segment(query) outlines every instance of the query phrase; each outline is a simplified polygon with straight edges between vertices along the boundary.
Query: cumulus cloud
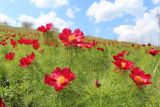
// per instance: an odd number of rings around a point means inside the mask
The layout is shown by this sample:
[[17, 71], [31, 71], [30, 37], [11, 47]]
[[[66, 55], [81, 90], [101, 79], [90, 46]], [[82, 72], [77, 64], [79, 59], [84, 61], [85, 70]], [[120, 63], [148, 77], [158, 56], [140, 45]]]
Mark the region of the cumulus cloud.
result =
[[145, 9], [146, 9], [143, 4], [143, 0], [115, 0], [115, 2], [111, 2], [106, 0], [100, 0], [99, 2], [95, 2], [91, 5], [87, 11], [87, 16], [96, 20], [96, 22], [100, 22], [112, 20], [118, 17], [120, 17], [126, 14], [129, 14], [136, 17], [141, 17], [142, 13], [144, 13]]
[[4, 14], [1, 14], [0, 12], [0, 22], [3, 23], [5, 22], [12, 26], [16, 26], [16, 21], [8, 16]]
[[33, 16], [22, 15], [18, 17], [18, 19], [20, 22], [20, 23], [28, 21], [26, 22], [30, 22], [33, 23], [35, 28], [36, 28], [41, 25], [45, 25], [47, 23], [53, 23], [55, 27], [59, 28], [61, 30], [66, 27], [70, 27], [73, 23], [70, 21], [66, 21], [58, 17], [57, 16], [55, 12], [50, 12], [47, 14], [41, 13], [39, 17], [37, 18], [31, 17]]
[[75, 18], [75, 12], [81, 11], [79, 10], [81, 9], [75, 6], [71, 8], [69, 8], [67, 9], [66, 14], [69, 18]]
[[160, 42], [160, 37], [158, 24], [158, 20], [156, 18], [157, 10], [160, 9], [160, 8], [156, 7], [158, 8], [155, 8], [149, 12], [144, 13], [144, 16], [143, 17], [136, 20], [135, 25], [121, 25], [113, 29], [114, 32], [119, 35], [118, 40], [121, 41], [126, 41], [142, 43], [151, 43], [155, 45], [158, 45]]
[[42, 8], [54, 8], [61, 7], [68, 4], [68, 0], [31, 0], [31, 3], [36, 5], [37, 7]]
[[160, 0], [153, 0], [151, 1], [155, 4], [160, 4]]
[[32, 23], [34, 23], [35, 20], [32, 16], [22, 15], [20, 16], [19, 16], [18, 20], [21, 22], [25, 22], [26, 21]]

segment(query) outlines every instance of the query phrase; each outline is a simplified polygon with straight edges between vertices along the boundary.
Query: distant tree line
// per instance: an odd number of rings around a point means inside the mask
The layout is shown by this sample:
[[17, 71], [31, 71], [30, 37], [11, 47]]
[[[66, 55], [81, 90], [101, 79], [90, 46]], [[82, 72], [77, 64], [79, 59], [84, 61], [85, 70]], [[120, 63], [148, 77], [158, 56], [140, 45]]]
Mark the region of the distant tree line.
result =
[[25, 28], [32, 28], [33, 26], [33, 24], [34, 23], [25, 21], [21, 23], [21, 26]]
[[0, 22], [0, 25], [9, 26], [9, 25], [6, 21], [4, 22]]
[[[30, 22], [25, 21], [21, 22], [21, 27], [28, 28], [29, 29], [33, 28], [34, 24], [31, 22]], [[59, 32], [61, 30], [59, 28], [53, 25], [52, 31]], [[0, 25], [9, 26], [9, 23], [6, 21], [2, 22], [0, 22]]]

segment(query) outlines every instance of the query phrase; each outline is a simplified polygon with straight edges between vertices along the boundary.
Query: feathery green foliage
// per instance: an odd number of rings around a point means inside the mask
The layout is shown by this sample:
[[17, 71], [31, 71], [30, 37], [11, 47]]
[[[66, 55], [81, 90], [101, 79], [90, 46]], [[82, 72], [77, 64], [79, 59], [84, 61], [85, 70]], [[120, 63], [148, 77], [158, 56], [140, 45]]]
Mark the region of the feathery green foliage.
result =
[[[17, 48], [13, 48], [8, 41], [8, 46], [0, 46], [0, 95], [4, 100], [7, 106], [8, 107], [160, 107], [160, 66], [159, 62], [160, 60], [160, 55], [156, 56], [147, 55], [145, 51], [151, 48], [148, 46], [144, 47], [136, 44], [133, 48], [130, 43], [121, 43], [121, 42], [105, 40], [96, 38], [88, 37], [88, 40], [96, 40], [102, 43], [97, 45], [104, 48], [105, 52], [97, 51], [96, 48], [88, 49], [69, 47], [64, 47], [58, 39], [58, 33], [54, 33], [54, 39], [58, 45], [58, 47], [44, 44], [45, 37], [40, 33], [40, 36], [38, 36], [40, 43], [40, 50], [34, 50], [32, 46], [20, 45], [18, 44]], [[138, 89], [133, 81], [129, 76], [129, 71], [122, 75], [114, 71], [114, 66], [112, 62], [112, 56], [123, 50], [127, 50], [130, 52], [126, 59], [133, 61], [137, 66], [142, 68], [146, 73], [150, 73], [152, 76], [152, 85], [144, 86], [142, 90]], [[43, 83], [44, 74], [49, 73], [49, 74], [57, 67], [68, 67], [77, 75], [76, 79], [60, 92], [56, 92], [53, 88]], [[19, 67], [19, 59], [33, 52], [35, 53], [35, 59], [33, 63], [26, 68]], [[33, 30], [26, 31], [28, 30], [18, 28], [14, 28], [17, 32], [27, 35], [26, 37], [30, 38], [30, 37], [34, 38], [34, 34], [29, 33], [39, 33]], [[16, 53], [15, 58], [11, 61], [6, 61], [4, 55], [10, 51]], [[8, 29], [13, 29], [13, 28], [1, 27], [5, 31], [0, 33], [0, 36], [2, 36], [1, 40], [5, 34], [12, 34], [11, 32], [7, 32]], [[99, 80], [102, 86], [98, 88], [95, 85], [95, 80]], [[20, 35], [17, 34], [16, 38], [19, 39]]]

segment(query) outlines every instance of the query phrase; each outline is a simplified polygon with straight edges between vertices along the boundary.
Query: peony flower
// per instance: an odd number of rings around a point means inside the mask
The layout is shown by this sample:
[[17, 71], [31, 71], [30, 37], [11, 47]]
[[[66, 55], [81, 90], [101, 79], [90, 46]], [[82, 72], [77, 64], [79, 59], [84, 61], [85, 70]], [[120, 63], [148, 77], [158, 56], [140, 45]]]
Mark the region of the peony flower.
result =
[[159, 52], [159, 51], [154, 48], [151, 48], [148, 53], [154, 56], [155, 56], [160, 53]]
[[123, 58], [119, 59], [118, 59], [114, 62], [113, 62], [116, 67], [123, 70], [131, 70], [134, 66], [133, 62], [132, 62], [128, 60], [122, 59]]
[[14, 59], [15, 53], [11, 52], [9, 52], [9, 53], [5, 55], [5, 59], [7, 60], [11, 60]]
[[83, 41], [84, 37], [85, 39], [83, 32], [80, 31], [80, 29], [76, 29], [73, 33], [70, 29], [64, 28], [66, 29], [63, 29], [62, 33], [59, 34], [59, 38], [63, 43], [65, 45], [70, 45], [77, 44], [79, 42]]
[[32, 54], [25, 56], [27, 57], [23, 57], [19, 60], [20, 62], [20, 66], [25, 67], [26, 67], [32, 63], [35, 57], [34, 53], [30, 53]]
[[151, 75], [149, 74], [144, 74], [146, 73], [139, 68], [137, 67], [132, 70], [130, 75], [129, 75], [139, 88], [143, 87], [142, 86], [151, 84], [150, 79], [151, 79]]
[[53, 24], [52, 23], [48, 23], [47, 25], [46, 23], [46, 26], [41, 25], [41, 26], [37, 28], [37, 30], [44, 33], [52, 29]]
[[51, 76], [50, 74], [46, 74], [44, 78], [44, 83], [55, 88], [56, 91], [60, 91], [66, 87], [70, 82], [71, 81], [73, 81], [76, 77], [74, 73], [72, 73], [72, 71], [68, 68], [64, 68], [61, 70], [58, 66], [54, 71], [53, 69]]

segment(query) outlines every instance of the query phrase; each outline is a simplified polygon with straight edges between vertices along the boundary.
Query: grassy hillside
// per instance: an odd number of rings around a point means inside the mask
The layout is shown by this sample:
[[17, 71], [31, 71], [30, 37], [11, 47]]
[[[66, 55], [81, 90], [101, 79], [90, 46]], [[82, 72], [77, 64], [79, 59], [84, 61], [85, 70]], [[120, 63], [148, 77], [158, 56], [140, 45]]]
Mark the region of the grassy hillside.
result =
[[[0, 95], [5, 103], [7, 107], [159, 107], [160, 105], [160, 54], [155, 56], [145, 53], [149, 50], [154, 46], [144, 46], [136, 44], [130, 43], [126, 43], [108, 40], [106, 40], [90, 37], [86, 38], [86, 41], [96, 41], [97, 45], [94, 47], [89, 49], [70, 46], [64, 46], [61, 41], [58, 37], [58, 33], [49, 31], [44, 34], [35, 30], [31, 30], [23, 28], [16, 28], [6, 27], [0, 26], [0, 41], [7, 41], [7, 46], [0, 45]], [[138, 88], [134, 82], [129, 76], [131, 70], [124, 71], [118, 70], [112, 62], [114, 60], [112, 56], [117, 54], [126, 49], [129, 53], [125, 58], [133, 62], [135, 66], [139, 67], [143, 70], [148, 74], [151, 74], [152, 78], [151, 79], [152, 84], [141, 87], [143, 88]], [[74, 80], [61, 91], [57, 91], [52, 87], [44, 83], [44, 78], [45, 74], [50, 74], [57, 67], [63, 68], [68, 66], [71, 70], [76, 76], [75, 80]], [[40, 49], [34, 49], [32, 45], [19, 44], [17, 43], [15, 47], [10, 44], [10, 39], [18, 40], [23, 37], [30, 39], [39, 39]], [[32, 51], [35, 55], [33, 62], [29, 66], [25, 67], [21, 67], [19, 60], [23, 57], [32, 53]], [[6, 60], [5, 55], [9, 52], [14, 52], [15, 56], [13, 60]], [[104, 50], [97, 50], [97, 48], [103, 48]], [[100, 83], [94, 83], [97, 79]]]

